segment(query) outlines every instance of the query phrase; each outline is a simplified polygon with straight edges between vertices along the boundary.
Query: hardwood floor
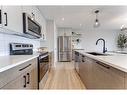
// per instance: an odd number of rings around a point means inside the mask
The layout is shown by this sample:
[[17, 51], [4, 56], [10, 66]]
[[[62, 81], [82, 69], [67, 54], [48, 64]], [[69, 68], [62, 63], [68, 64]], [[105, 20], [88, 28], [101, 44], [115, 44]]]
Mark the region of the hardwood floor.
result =
[[47, 81], [44, 87], [44, 89], [66, 89], [64, 90], [69, 89], [85, 89], [85, 87], [81, 80], [80, 79], [80, 78], [74, 69], [74, 65], [72, 61], [72, 63], [70, 62], [71, 63], [67, 62], [59, 62], [61, 63], [57, 63], [56, 67], [53, 71], [53, 69], [49, 72], [49, 76]]

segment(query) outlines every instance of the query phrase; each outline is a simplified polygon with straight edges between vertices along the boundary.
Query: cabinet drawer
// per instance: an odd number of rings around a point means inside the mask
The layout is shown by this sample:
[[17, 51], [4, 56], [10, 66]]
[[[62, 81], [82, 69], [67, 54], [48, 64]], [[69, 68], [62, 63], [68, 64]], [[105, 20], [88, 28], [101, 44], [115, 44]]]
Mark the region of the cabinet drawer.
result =
[[1, 73], [0, 74], [0, 88], [7, 84], [8, 83], [13, 80], [17, 77], [20, 76], [20, 75], [28, 70], [34, 69], [33, 68], [35, 64], [36, 62], [37, 64], [37, 59], [33, 59], [31, 60], [26, 62], [18, 66], [12, 68]]
[[113, 74], [120, 76], [120, 77], [124, 77], [124, 72], [110, 66], [101, 62], [96, 62], [100, 68], [104, 70], [106, 73], [111, 73], [109, 74], [115, 75]]
[[24, 86], [24, 78], [23, 80], [24, 76], [25, 75], [21, 75], [17, 77], [16, 78], [5, 85], [0, 89], [26, 89]]
[[124, 85], [125, 80], [124, 82], [125, 74], [125, 73], [108, 65], [101, 62], [96, 62], [94, 65], [93, 70], [94, 74], [93, 78], [94, 80], [93, 84], [93, 88], [98, 89], [124, 89], [124, 87], [125, 83]]

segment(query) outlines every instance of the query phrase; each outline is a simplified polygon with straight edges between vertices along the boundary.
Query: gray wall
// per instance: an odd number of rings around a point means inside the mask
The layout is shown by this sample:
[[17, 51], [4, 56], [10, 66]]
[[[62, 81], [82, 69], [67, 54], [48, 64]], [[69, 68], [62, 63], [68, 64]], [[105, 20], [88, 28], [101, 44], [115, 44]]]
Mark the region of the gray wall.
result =
[[97, 46], [96, 43], [97, 39], [102, 38], [104, 38], [106, 42], [106, 46], [109, 52], [110, 51], [117, 50], [117, 44], [116, 46], [117, 42], [116, 44], [117, 37], [119, 33], [119, 31], [117, 30], [110, 29], [110, 26], [109, 28], [107, 27], [108, 28], [104, 27], [106, 28], [101, 28], [101, 26], [98, 28], [92, 28], [92, 27], [83, 31], [83, 36], [82, 40], [81, 44], [82, 42], [82, 47], [87, 51], [97, 51], [102, 52], [102, 48], [103, 44], [101, 40], [98, 44]]

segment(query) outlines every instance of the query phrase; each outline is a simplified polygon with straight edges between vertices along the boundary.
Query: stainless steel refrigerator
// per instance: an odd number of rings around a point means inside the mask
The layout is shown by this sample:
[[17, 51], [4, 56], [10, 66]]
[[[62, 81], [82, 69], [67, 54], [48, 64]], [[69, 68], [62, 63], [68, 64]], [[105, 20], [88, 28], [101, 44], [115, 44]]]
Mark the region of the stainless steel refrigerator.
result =
[[72, 46], [71, 48], [72, 44], [71, 36], [59, 36], [58, 39], [58, 61], [63, 62], [68, 62], [72, 60]]

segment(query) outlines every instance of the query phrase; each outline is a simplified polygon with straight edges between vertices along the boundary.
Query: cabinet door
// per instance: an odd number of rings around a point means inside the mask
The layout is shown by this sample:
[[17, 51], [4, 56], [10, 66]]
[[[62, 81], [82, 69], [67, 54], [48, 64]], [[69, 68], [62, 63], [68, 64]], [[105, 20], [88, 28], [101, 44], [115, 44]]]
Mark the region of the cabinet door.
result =
[[43, 26], [42, 33], [42, 37], [45, 42], [46, 40], [46, 21], [43, 17], [43, 23], [42, 28]]
[[84, 84], [87, 88], [91, 88], [92, 84], [92, 80], [93, 82], [92, 77], [92, 65], [91, 61], [88, 57], [84, 56], [84, 58], [82, 60], [81, 64], [79, 66], [79, 73], [82, 80]]
[[41, 20], [42, 16], [39, 9], [37, 7], [33, 7], [33, 11], [35, 16], [35, 20], [40, 24], [41, 24]]
[[8, 84], [1, 88], [2, 89], [37, 89], [37, 76], [36, 75], [38, 74], [35, 74], [35, 70], [33, 68], [31, 71], [27, 71], [27, 72], [18, 77], [14, 80], [8, 83]]
[[75, 52], [75, 69], [77, 72], [78, 74], [79, 72], [79, 68], [80, 58], [80, 54], [77, 52]]
[[107, 65], [100, 62], [96, 62], [98, 63], [94, 63], [93, 70], [94, 75], [93, 73], [94, 77], [93, 75], [94, 84], [93, 82], [93, 88], [98, 89], [123, 89], [124, 87], [124, 72], [123, 72], [112, 67]]
[[92, 76], [93, 72], [92, 74], [92, 60], [90, 58], [86, 57], [86, 61], [84, 63], [84, 68], [85, 66], [84, 72], [86, 84], [85, 84], [87, 88], [91, 88], [92, 86], [92, 80], [93, 82]]
[[34, 59], [29, 62], [30, 63], [33, 65], [30, 67], [31, 68], [27, 70], [25, 76], [26, 74], [26, 82], [27, 86], [26, 89], [37, 89], [38, 83], [38, 78], [37, 65], [37, 60]]
[[3, 28], [5, 28], [13, 31], [18, 33], [22, 33], [23, 28], [21, 27], [23, 27], [22, 24], [22, 10], [21, 6], [2, 6], [2, 20]]
[[94, 79], [93, 84], [93, 89], [100, 89], [104, 88], [105, 85], [103, 84], [105, 84], [104, 81], [104, 79], [105, 75], [106, 77], [105, 72], [102, 67], [95, 62], [93, 62], [92, 66], [93, 64], [93, 69], [92, 69], [94, 74], [93, 75], [93, 81]]
[[24, 12], [28, 14], [32, 17], [32, 13], [35, 14], [33, 6], [22, 6], [22, 12]]
[[[4, 82], [7, 82], [6, 84], [1, 87], [1, 89], [37, 89], [38, 83], [38, 79], [37, 74], [38, 76], [37, 71], [37, 58], [36, 58], [34, 59], [33, 59], [27, 62], [15, 69], [9, 72], [9, 71], [5, 73], [4, 72], [4, 77], [5, 75], [9, 77], [7, 77], [3, 78], [7, 81]], [[6, 78], [10, 78], [11, 80], [9, 81], [6, 80]], [[14, 77], [13, 80], [12, 79], [12, 77]], [[10, 74], [10, 76], [7, 75]], [[3, 82], [5, 81], [1, 81]]]
[[40, 12], [40, 18], [39, 22], [42, 28], [42, 33], [41, 31], [42, 35], [42, 40], [45, 41], [46, 39], [46, 21], [42, 14]]
[[[38, 80], [37, 76], [38, 78], [37, 74], [38, 76], [37, 72], [37, 68], [36, 64], [32, 66], [34, 67], [30, 70], [26, 72], [28, 73], [26, 73], [27, 79], [27, 89], [37, 89], [38, 85]], [[34, 60], [33, 59], [33, 61], [34, 61]]]
[[42, 39], [43, 41], [46, 40], [46, 20], [45, 19], [38, 8], [36, 7], [34, 7], [35, 19], [41, 26]]
[[127, 73], [125, 73], [125, 89], [127, 89]]
[[40, 25], [41, 19], [41, 14], [38, 8], [34, 6], [23, 6], [22, 9], [22, 11], [28, 14], [29, 14], [29, 16], [33, 17], [34, 16], [35, 21], [37, 21]]
[[85, 64], [85, 57], [82, 56], [82, 60], [80, 64], [79, 65], [79, 73], [80, 77], [84, 84], [86, 83], [85, 80], [86, 75], [85, 77], [86, 74], [85, 73], [86, 68], [84, 64]]
[[37, 89], [38, 87], [38, 75], [37, 68], [34, 67], [31, 72], [30, 75], [31, 73], [31, 88], [33, 89]]
[[23, 75], [25, 74], [22, 75], [18, 77], [14, 80], [8, 83], [8, 84], [1, 88], [2, 89], [26, 89], [26, 82], [25, 84], [26, 80], [26, 76]]
[[33, 89], [34, 88], [33, 81], [34, 83], [34, 79], [33, 75], [32, 70], [28, 71], [27, 71], [25, 75], [26, 77], [26, 89]]

